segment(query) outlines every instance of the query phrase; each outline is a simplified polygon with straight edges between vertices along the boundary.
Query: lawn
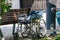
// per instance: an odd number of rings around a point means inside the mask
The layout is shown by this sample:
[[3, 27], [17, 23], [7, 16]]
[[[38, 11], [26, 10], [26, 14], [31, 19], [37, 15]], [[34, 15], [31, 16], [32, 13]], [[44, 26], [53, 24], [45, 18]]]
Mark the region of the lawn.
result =
[[33, 40], [60, 40], [60, 34], [55, 35], [54, 37], [52, 36], [40, 38], [32, 39]]

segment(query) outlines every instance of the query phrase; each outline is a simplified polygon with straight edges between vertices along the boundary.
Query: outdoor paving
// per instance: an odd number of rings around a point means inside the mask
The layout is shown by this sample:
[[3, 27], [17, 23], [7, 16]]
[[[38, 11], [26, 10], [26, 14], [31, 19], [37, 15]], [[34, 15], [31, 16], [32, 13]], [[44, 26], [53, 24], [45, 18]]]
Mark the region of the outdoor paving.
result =
[[[56, 27], [56, 31], [57, 33], [60, 34], [60, 26]], [[12, 36], [9, 36], [9, 37], [5, 38], [5, 40], [14, 40]], [[19, 38], [19, 40], [32, 40], [32, 39], [28, 39], [28, 38], [22, 39], [22, 38]], [[51, 31], [48, 31], [48, 33], [51, 33], [52, 32], [52, 30]], [[7, 28], [8, 30], [12, 30], [10, 28]], [[6, 28], [5, 28], [6, 29]], [[10, 31], [9, 31], [10, 32]]]
[[[22, 38], [17, 39], [20, 40], [31, 40], [33, 39], [26, 38], [22, 39]], [[4, 40], [15, 40], [12, 38], [7, 38]]]

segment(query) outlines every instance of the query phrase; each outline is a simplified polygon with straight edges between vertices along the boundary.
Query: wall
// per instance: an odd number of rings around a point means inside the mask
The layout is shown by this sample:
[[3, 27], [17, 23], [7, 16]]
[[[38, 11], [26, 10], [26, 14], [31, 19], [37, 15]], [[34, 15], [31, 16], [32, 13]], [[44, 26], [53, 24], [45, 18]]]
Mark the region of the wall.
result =
[[57, 8], [60, 8], [60, 0], [57, 0]]
[[19, 9], [20, 7], [20, 2], [19, 1], [21, 0], [13, 0], [11, 1], [9, 0], [7, 1], [12, 3], [12, 5], [11, 9]]
[[33, 2], [31, 9], [45, 9], [46, 7], [46, 0], [34, 0], [34, 4]]
[[23, 0], [23, 8], [28, 8], [28, 7], [32, 9], [32, 10], [35, 9], [45, 9], [46, 7], [46, 0]]
[[[23, 0], [23, 4], [22, 2], [23, 8], [33, 7], [32, 8], [32, 9], [36, 9], [34, 8], [39, 9], [45, 9], [46, 7], [46, 0]], [[21, 0], [12, 0], [12, 8], [10, 9], [19, 9], [20, 8], [20, 4], [19, 1]], [[60, 1], [58, 0], [50, 0], [48, 1], [56, 5], [57, 8], [60, 8]], [[9, 1], [10, 0], [8, 0], [8, 1]]]

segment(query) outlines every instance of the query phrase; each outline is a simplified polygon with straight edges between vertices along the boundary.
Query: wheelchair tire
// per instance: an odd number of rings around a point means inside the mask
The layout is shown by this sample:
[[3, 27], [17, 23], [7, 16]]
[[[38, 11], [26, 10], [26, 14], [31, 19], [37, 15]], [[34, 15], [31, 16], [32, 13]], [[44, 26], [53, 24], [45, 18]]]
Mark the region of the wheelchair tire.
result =
[[30, 34], [23, 33], [21, 34], [23, 38], [27, 38], [29, 35]]

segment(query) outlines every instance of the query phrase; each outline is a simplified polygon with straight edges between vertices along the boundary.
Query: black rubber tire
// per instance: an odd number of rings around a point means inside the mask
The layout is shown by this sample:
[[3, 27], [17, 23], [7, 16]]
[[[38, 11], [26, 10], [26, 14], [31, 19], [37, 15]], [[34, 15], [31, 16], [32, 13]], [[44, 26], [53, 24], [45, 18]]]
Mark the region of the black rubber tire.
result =
[[29, 35], [30, 34], [23, 33], [21, 34], [23, 38], [27, 38]]
[[13, 36], [14, 36], [14, 40], [18, 40], [19, 36], [19, 35], [16, 31]]

